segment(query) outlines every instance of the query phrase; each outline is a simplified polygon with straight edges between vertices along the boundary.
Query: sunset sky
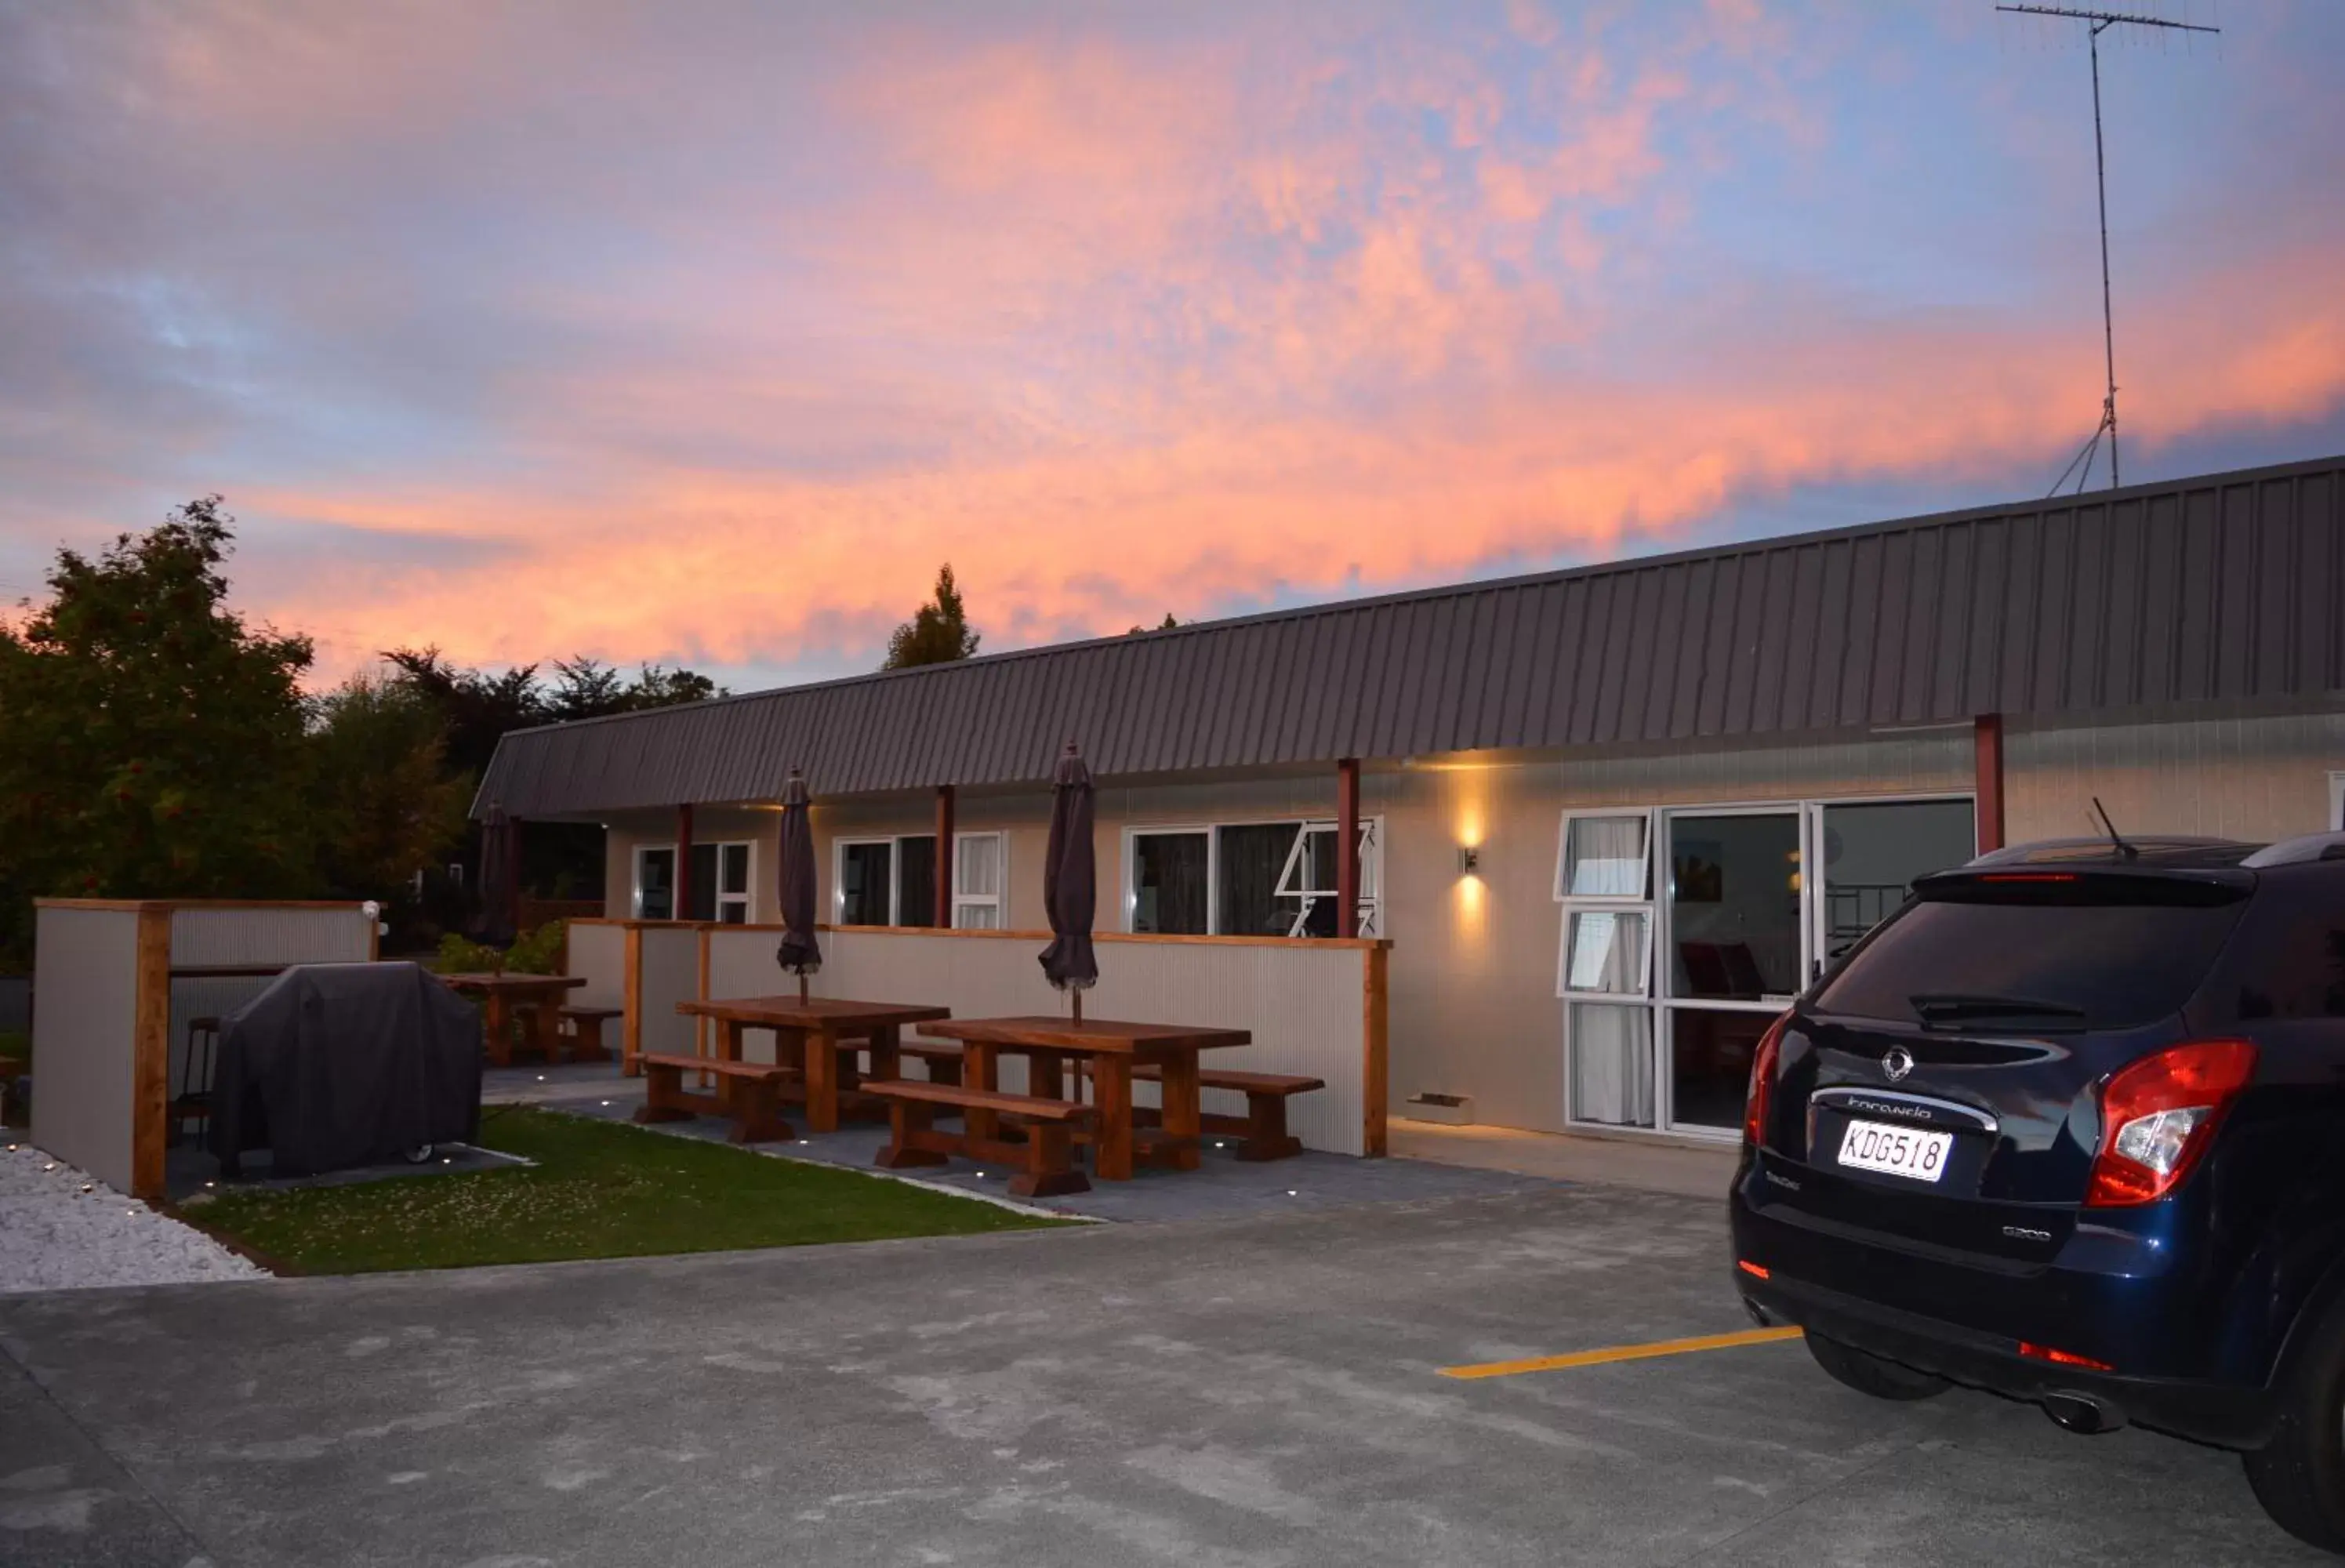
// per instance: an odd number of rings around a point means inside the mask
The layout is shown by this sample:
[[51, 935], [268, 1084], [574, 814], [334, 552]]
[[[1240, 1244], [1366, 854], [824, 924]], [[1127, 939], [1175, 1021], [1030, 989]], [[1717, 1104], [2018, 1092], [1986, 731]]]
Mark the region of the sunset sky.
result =
[[[1989, 0], [1432, 5], [604, 3], [296, 5], [0, 1], [0, 598], [33, 592], [60, 542], [87, 546], [214, 491], [244, 522], [231, 576], [246, 610], [318, 636], [327, 679], [397, 643], [494, 664], [572, 653], [687, 663], [743, 688], [867, 669], [949, 557], [990, 651], [1152, 623], [2041, 494], [2095, 424], [2102, 379], [2087, 56], [2074, 26], [1996, 15]], [[2220, 24], [2219, 43], [2109, 37], [2102, 49], [2127, 479], [2345, 451], [2345, 4], [2327, 0], [2167, 0], [2156, 14]]]

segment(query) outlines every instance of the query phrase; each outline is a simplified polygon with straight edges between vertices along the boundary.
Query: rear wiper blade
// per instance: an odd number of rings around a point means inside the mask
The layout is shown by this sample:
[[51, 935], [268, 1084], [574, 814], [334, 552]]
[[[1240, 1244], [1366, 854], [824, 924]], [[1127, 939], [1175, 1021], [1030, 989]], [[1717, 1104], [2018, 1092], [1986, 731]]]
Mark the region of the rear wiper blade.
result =
[[1921, 993], [1909, 996], [1909, 1002], [1923, 1017], [2085, 1017], [2084, 1009], [2071, 1005], [2036, 998], [1954, 993]]

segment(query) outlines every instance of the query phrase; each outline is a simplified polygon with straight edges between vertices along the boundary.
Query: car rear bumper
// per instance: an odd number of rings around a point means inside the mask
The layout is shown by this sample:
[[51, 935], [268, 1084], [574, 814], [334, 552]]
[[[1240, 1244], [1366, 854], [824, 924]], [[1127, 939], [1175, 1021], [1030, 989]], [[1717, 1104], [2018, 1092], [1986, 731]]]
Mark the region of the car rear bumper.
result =
[[2055, 1363], [2019, 1354], [2017, 1341], [1870, 1301], [1785, 1274], [1778, 1266], [1762, 1280], [1738, 1268], [1734, 1282], [1750, 1309], [1765, 1322], [1799, 1327], [1904, 1366], [1943, 1376], [1954, 1382], [2055, 1409], [2062, 1401], [2082, 1401], [2098, 1412], [2102, 1428], [2131, 1423], [2216, 1446], [2242, 1450], [2260, 1447], [2269, 1438], [2272, 1411], [2269, 1395], [2261, 1388], [2133, 1376]]

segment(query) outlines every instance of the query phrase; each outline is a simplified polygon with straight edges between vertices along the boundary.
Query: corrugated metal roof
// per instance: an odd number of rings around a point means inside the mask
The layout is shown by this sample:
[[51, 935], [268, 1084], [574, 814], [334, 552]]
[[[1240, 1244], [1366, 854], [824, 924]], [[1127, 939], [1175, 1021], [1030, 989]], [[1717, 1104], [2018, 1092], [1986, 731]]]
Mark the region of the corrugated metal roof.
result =
[[1842, 729], [2228, 700], [2298, 699], [2345, 692], [2345, 457], [1343, 602], [733, 697], [689, 706], [514, 733], [501, 744], [479, 794], [523, 817], [775, 798], [787, 768], [803, 765], [818, 795], [1047, 781], [1061, 743], [1076, 738], [1100, 775]]

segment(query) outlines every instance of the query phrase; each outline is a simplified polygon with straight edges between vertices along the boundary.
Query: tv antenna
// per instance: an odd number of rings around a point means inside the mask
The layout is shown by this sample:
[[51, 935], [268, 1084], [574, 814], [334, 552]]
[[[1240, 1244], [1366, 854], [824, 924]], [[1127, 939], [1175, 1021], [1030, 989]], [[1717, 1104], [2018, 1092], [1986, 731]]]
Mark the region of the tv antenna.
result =
[[2106, 172], [2097, 56], [2097, 37], [2112, 26], [2129, 25], [2190, 33], [2219, 34], [2218, 27], [2137, 15], [2031, 4], [1997, 4], [1997, 11], [2086, 22], [2093, 91], [2096, 161], [2105, 329], [2106, 395], [2100, 421], [2091, 438], [2051, 488], [2056, 495], [2072, 472], [2077, 475], [2077, 492], [2083, 491], [2100, 440], [2107, 437], [2111, 489], [2120, 485], [2117, 424], [2106, 190]]

